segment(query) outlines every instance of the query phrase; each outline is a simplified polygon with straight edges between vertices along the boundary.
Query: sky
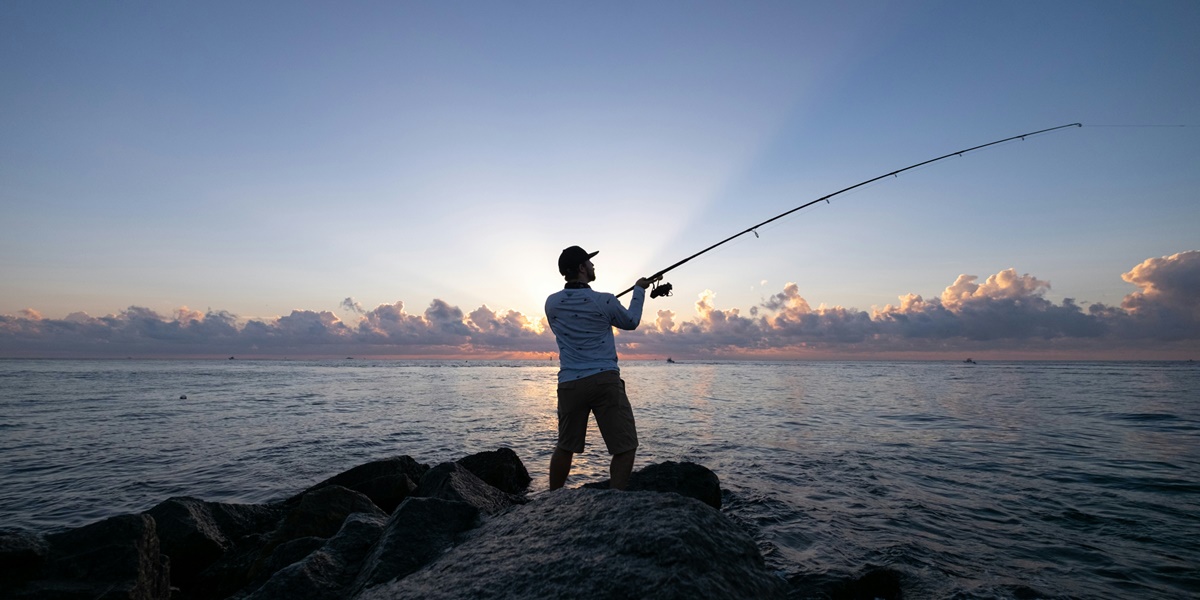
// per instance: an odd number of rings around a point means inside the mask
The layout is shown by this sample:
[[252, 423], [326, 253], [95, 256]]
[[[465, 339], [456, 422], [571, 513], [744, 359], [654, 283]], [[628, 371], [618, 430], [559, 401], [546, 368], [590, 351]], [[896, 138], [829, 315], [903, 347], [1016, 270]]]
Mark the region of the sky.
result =
[[1075, 122], [1081, 126], [1007, 143], [903, 173], [796, 212], [668, 273], [675, 295], [646, 301], [641, 328], [617, 335], [622, 358], [1200, 359], [1200, 26], [1200, 4], [1189, 0], [1152, 2], [262, 2], [148, 3], [12, 1], [0, 6], [0, 357], [343, 356], [553, 358], [556, 345], [543, 320], [545, 297], [561, 287], [556, 258], [566, 245], [597, 251], [595, 289], [615, 292], [711, 244], [813, 199], [936, 156], [1023, 133]]

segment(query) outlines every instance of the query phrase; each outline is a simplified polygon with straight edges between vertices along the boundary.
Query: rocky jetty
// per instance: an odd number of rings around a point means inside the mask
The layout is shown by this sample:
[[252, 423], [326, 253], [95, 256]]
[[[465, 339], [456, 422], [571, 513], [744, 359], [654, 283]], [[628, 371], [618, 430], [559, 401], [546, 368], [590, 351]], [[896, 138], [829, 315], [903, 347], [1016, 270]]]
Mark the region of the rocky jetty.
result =
[[719, 512], [721, 493], [716, 474], [692, 463], [661, 463], [636, 471], [628, 492], [583, 488], [527, 496], [529, 474], [517, 456], [507, 448], [429, 467], [404, 456], [359, 465], [281, 502], [257, 506], [217, 503], [186, 497], [170, 498], [143, 514], [118, 516], [77, 529], [45, 536], [0, 530], [0, 597], [17, 599], [202, 600], [457, 598], [748, 598], [784, 598], [788, 585], [768, 569], [751, 536]]

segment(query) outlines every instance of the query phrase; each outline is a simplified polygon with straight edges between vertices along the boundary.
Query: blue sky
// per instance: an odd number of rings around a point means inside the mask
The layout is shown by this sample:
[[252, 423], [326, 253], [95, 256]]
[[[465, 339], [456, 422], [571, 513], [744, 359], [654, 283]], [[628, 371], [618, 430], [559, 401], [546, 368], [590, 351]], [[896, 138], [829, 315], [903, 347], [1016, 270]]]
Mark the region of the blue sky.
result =
[[[536, 330], [545, 297], [561, 285], [554, 259], [568, 244], [598, 250], [596, 287], [615, 291], [732, 233], [850, 184], [948, 152], [1028, 131], [1079, 121], [1085, 126], [998, 147], [901, 175], [807, 209], [683, 266], [669, 276], [677, 294], [648, 304], [644, 323], [669, 310], [676, 322], [712, 317], [704, 307], [760, 318], [791, 282], [815, 315], [824, 307], [875, 316], [907, 294], [937, 299], [964, 274], [984, 280], [1008, 270], [1045, 284], [1020, 289], [1055, 308], [1066, 300], [1119, 309], [1131, 294], [1159, 291], [1121, 278], [1144, 261], [1200, 249], [1200, 40], [1200, 6], [1194, 2], [978, 2], [330, 3], [232, 3], [172, 4], [5, 2], [0, 9], [0, 313], [19, 334], [0, 335], [0, 350], [13, 354], [72, 346], [71, 337], [40, 343], [38, 321], [128, 316], [134, 306], [179, 324], [180, 308], [273, 325], [296, 310], [356, 331], [370, 310], [400, 304], [429, 327], [440, 303], [467, 315], [484, 306], [496, 314], [521, 313]], [[962, 350], [1048, 351], [1045, 337], [993, 337], [949, 347]], [[1172, 308], [1193, 315], [1186, 299], [1198, 277], [1187, 254], [1158, 269], [1180, 268]], [[1191, 353], [1198, 341], [1185, 335], [1170, 351]], [[430, 345], [451, 354], [469, 341]], [[853, 352], [871, 352], [861, 338]]]

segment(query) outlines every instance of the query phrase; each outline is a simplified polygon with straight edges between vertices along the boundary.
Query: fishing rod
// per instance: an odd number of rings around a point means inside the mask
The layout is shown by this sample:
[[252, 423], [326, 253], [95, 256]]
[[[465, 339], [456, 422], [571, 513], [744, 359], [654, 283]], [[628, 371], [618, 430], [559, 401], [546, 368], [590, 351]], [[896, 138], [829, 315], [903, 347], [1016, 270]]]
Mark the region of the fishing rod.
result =
[[[903, 172], [948, 158], [961, 155], [991, 146], [1018, 139], [1023, 140], [1028, 137], [1070, 127], [1082, 127], [1082, 123], [1073, 123], [1022, 134], [953, 152], [869, 179], [801, 205], [748, 228], [687, 257], [669, 266], [646, 278], [655, 284], [650, 294], [652, 298], [671, 295], [672, 287], [670, 283], [658, 283], [666, 273], [732, 240], [748, 233], [753, 233], [758, 237], [757, 229], [763, 226], [814, 204], [820, 203], [840, 194], [888, 177], [896, 176]], [[617, 294], [618, 298], [632, 291], [635, 285]]]

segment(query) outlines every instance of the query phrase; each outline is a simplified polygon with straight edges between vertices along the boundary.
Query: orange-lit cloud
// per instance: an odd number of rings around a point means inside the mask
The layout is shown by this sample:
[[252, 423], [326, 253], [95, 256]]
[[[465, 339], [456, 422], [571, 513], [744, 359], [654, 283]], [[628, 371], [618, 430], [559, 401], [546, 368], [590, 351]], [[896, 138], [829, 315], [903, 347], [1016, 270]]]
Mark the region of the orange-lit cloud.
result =
[[1127, 295], [1120, 307], [1128, 312], [1140, 326], [1139, 334], [1171, 340], [1192, 339], [1200, 335], [1200, 251], [1190, 251], [1159, 258], [1147, 259], [1122, 275], [1122, 279], [1139, 287], [1140, 291]]
[[[641, 327], [618, 335], [618, 345], [623, 357], [831, 357], [842, 356], [943, 357], [956, 354], [1055, 357], [1161, 357], [1174, 352], [1182, 358], [1200, 350], [1200, 252], [1193, 251], [1145, 260], [1121, 277], [1138, 288], [1117, 307], [1093, 303], [1085, 308], [1069, 297], [1057, 304], [1045, 298], [1051, 283], [1009, 268], [985, 278], [963, 274], [932, 299], [916, 294], [900, 295], [898, 304], [865, 311], [837, 306], [811, 305], [794, 282], [747, 310], [719, 308], [717, 293], [707, 290], [698, 296], [693, 313], [685, 317], [667, 309], [645, 315]], [[242, 319], [223, 311], [202, 312], [183, 307], [166, 316], [137, 306], [100, 318], [76, 312], [62, 319], [48, 319], [30, 308], [15, 316], [0, 316], [0, 356], [344, 356], [550, 356], [557, 348], [543, 318], [481, 306], [469, 312], [436, 298], [421, 313], [409, 313], [402, 301], [368, 310], [349, 297], [339, 304], [351, 317], [346, 321], [330, 311], [297, 310], [275, 319]]]

